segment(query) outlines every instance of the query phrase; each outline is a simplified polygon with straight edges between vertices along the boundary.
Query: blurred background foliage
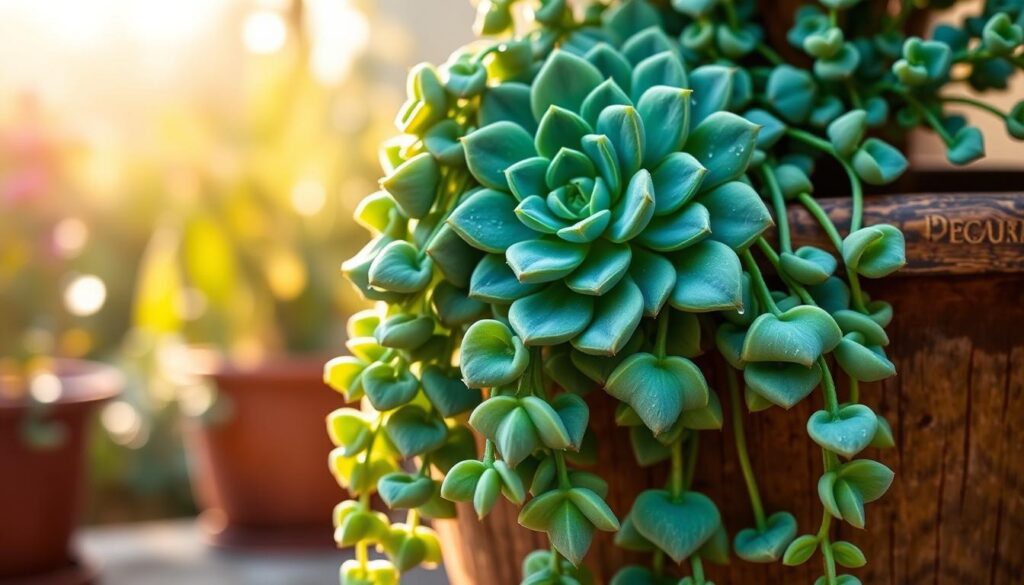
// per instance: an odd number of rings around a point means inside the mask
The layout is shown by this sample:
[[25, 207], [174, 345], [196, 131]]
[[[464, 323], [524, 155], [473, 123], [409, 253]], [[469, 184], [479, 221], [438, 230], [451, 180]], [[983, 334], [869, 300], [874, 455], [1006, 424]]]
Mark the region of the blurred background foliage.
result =
[[190, 348], [204, 345], [240, 364], [286, 353], [334, 355], [348, 314], [357, 308], [355, 292], [339, 285], [338, 265], [359, 249], [360, 233], [350, 220], [354, 205], [377, 186], [377, 144], [394, 133], [392, 119], [403, 98], [404, 78], [413, 56], [444, 60], [443, 47], [457, 46], [469, 37], [472, 7], [459, 1], [438, 12], [437, 4], [386, 0], [17, 0], [0, 4], [0, 17], [6, 22], [0, 73], [0, 348], [0, 373], [26, 373], [39, 365], [40, 356], [92, 358], [118, 363], [130, 383], [123, 397], [105, 406], [99, 418], [105, 431], [90, 457], [93, 491], [90, 513], [92, 521], [119, 521], [187, 514], [193, 510], [179, 425], [182, 415], [203, 415], [216, 402], [210, 391], [187, 375]]

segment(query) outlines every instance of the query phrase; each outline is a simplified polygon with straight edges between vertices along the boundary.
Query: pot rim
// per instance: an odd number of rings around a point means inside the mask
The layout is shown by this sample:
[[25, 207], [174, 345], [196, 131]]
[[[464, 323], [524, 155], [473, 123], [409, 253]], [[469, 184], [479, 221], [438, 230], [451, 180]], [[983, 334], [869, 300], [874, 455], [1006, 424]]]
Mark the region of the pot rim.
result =
[[[98, 361], [76, 359], [56, 358], [53, 362], [53, 373], [61, 381], [61, 392], [58, 398], [48, 406], [56, 407], [105, 401], [119, 395], [124, 385], [124, 378], [121, 372], [113, 366]], [[0, 395], [0, 414], [15, 411], [25, 410], [31, 406], [24, 398], [11, 399]], [[12, 383], [10, 379], [0, 378], [0, 385]]]

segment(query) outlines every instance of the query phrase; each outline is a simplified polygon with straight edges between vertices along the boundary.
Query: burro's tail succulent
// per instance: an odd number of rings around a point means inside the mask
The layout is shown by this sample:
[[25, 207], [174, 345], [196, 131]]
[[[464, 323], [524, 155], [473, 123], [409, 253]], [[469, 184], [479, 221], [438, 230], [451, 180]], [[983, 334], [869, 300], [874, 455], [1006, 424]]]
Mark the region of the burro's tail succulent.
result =
[[[360, 203], [355, 217], [374, 237], [344, 268], [345, 275], [377, 308], [357, 313], [348, 321], [348, 354], [326, 364], [325, 381], [363, 408], [342, 408], [328, 416], [332, 472], [353, 497], [335, 510], [336, 541], [357, 551], [341, 569], [342, 584], [397, 584], [402, 571], [443, 561], [437, 536], [422, 520], [454, 517], [456, 502], [468, 502], [482, 519], [502, 497], [518, 507], [523, 528], [546, 533], [552, 546], [523, 560], [523, 584], [593, 583], [583, 562], [596, 531], [614, 532], [617, 546], [650, 554], [649, 565], [622, 567], [612, 584], [708, 584], [704, 563], [727, 563], [733, 554], [748, 562], [801, 564], [820, 552], [824, 585], [860, 583], [839, 569], [864, 566], [866, 557], [854, 543], [833, 540], [834, 522], [864, 528], [867, 504], [883, 496], [894, 476], [889, 467], [860, 455], [867, 446], [890, 447], [895, 443], [887, 421], [859, 400], [859, 385], [895, 375], [885, 351], [892, 306], [868, 297], [860, 280], [885, 277], [905, 264], [903, 235], [890, 224], [863, 226], [863, 184], [887, 184], [904, 173], [908, 161], [887, 139], [923, 124], [943, 138], [952, 162], [966, 164], [984, 153], [981, 133], [946, 107], [976, 107], [1002, 117], [1013, 136], [1024, 136], [1024, 105], [1006, 113], [966, 96], [946, 94], [950, 86], [999, 87], [1024, 64], [1021, 5], [992, 2], [960, 28], [941, 26], [929, 40], [906, 35], [904, 25], [917, 2], [879, 20], [856, 0], [826, 0], [799, 10], [786, 40], [808, 58], [788, 64], [769, 43], [752, 0], [630, 0], [581, 5], [560, 0], [482, 0], [476, 27], [482, 39], [456, 51], [445, 65], [413, 67], [396, 124], [402, 134], [383, 145], [381, 189]], [[795, 406], [818, 390], [823, 406], [806, 422], [806, 435], [822, 448], [823, 472], [815, 489], [823, 507], [820, 528], [800, 527], [791, 512], [764, 509], [745, 443], [744, 419], [754, 411]], [[751, 510], [750, 527], [725, 527], [715, 501], [691, 488], [700, 435], [726, 428], [733, 433]], [[598, 401], [614, 401], [617, 423], [630, 438], [638, 467], [668, 463], [668, 484], [642, 492], [627, 511], [610, 508], [605, 474], [628, 473], [629, 461], [599, 462], [588, 409]], [[827, 172], [847, 178], [851, 203], [850, 225], [835, 226], [813, 197], [814, 178]], [[832, 249], [791, 245], [786, 205], [804, 205], [820, 223]], [[391, 508], [409, 510], [406, 522], [395, 524], [369, 504], [374, 492]], [[837, 374], [849, 380], [844, 402], [836, 393]], [[722, 384], [723, 398], [708, 385], [708, 377]], [[387, 557], [370, 560], [371, 545]]]

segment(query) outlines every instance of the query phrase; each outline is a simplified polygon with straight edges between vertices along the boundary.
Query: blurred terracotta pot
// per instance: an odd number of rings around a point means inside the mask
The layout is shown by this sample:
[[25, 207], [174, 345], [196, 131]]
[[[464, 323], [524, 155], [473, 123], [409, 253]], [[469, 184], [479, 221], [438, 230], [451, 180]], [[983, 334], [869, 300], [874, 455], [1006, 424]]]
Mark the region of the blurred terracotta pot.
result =
[[322, 380], [324, 358], [284, 358], [267, 361], [246, 369], [224, 364], [206, 364], [203, 371], [218, 392], [217, 400], [223, 407], [220, 416], [190, 419], [186, 433], [194, 493], [202, 509], [201, 522], [211, 544], [232, 548], [292, 548], [333, 547], [332, 507], [344, 497], [326, 466], [331, 445], [325, 430], [325, 417], [333, 410], [344, 405], [342, 397], [325, 386]]
[[[54, 374], [59, 382], [59, 394], [52, 404], [32, 406], [25, 398], [12, 399], [13, 392], [0, 392], [0, 569], [0, 582], [13, 584], [30, 583], [64, 585], [90, 582], [87, 571], [78, 565], [72, 552], [71, 539], [77, 523], [85, 486], [83, 465], [87, 438], [88, 417], [100, 403], [116, 395], [122, 389], [123, 381], [119, 373], [109, 366], [83, 361], [59, 360], [55, 362]], [[27, 438], [24, 424], [38, 416], [36, 424], [51, 425], [59, 437], [53, 444], [37, 445]], [[0, 386], [9, 391], [15, 380], [0, 379]]]

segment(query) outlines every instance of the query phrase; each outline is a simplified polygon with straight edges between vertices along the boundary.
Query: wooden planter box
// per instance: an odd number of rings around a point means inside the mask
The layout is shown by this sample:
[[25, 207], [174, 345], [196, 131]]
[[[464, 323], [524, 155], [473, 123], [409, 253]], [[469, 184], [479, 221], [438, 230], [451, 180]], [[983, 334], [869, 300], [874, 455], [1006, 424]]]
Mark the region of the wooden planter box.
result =
[[[869, 566], [851, 572], [869, 584], [933, 585], [970, 583], [1017, 584], [1024, 573], [1024, 374], [1024, 195], [1018, 194], [931, 194], [869, 197], [864, 225], [886, 222], [901, 226], [907, 237], [908, 266], [895, 277], [864, 284], [870, 295], [893, 303], [896, 317], [888, 330], [893, 343], [887, 349], [899, 375], [882, 383], [862, 385], [862, 399], [891, 422], [898, 447], [865, 454], [890, 466], [897, 475], [891, 490], [879, 501], [869, 505], [866, 531], [843, 524], [836, 537], [854, 541], [867, 554]], [[806, 436], [805, 421], [821, 404], [818, 392], [788, 412], [777, 408], [747, 416], [746, 431], [766, 511], [788, 510], [796, 516], [802, 534], [816, 531], [823, 511], [815, 489], [821, 470], [820, 449]], [[444, 543], [446, 567], [453, 585], [515, 585], [521, 578], [520, 560], [531, 550], [548, 547], [544, 536], [517, 525], [515, 508], [503, 501], [483, 523], [464, 505], [457, 520], [435, 523]], [[602, 475], [610, 484], [609, 504], [620, 518], [626, 514], [639, 491], [664, 485], [665, 464], [643, 469], [635, 465], [627, 433], [613, 425], [613, 400], [599, 390], [589, 396], [592, 423], [599, 437]], [[703, 432], [694, 489], [708, 494], [720, 506], [729, 535], [753, 523], [730, 432]], [[729, 567], [707, 566], [708, 577], [721, 584], [762, 583], [812, 583], [822, 570], [817, 556], [803, 566], [755, 565], [734, 558]], [[606, 583], [618, 568], [634, 559], [646, 565], [649, 554], [638, 557], [612, 546], [610, 534], [598, 533], [587, 560], [599, 583]], [[791, 210], [797, 244], [813, 242], [828, 247], [807, 212]], [[846, 225], [848, 199], [822, 202], [842, 230]], [[709, 381], [716, 389], [726, 386], [712, 374]]]

